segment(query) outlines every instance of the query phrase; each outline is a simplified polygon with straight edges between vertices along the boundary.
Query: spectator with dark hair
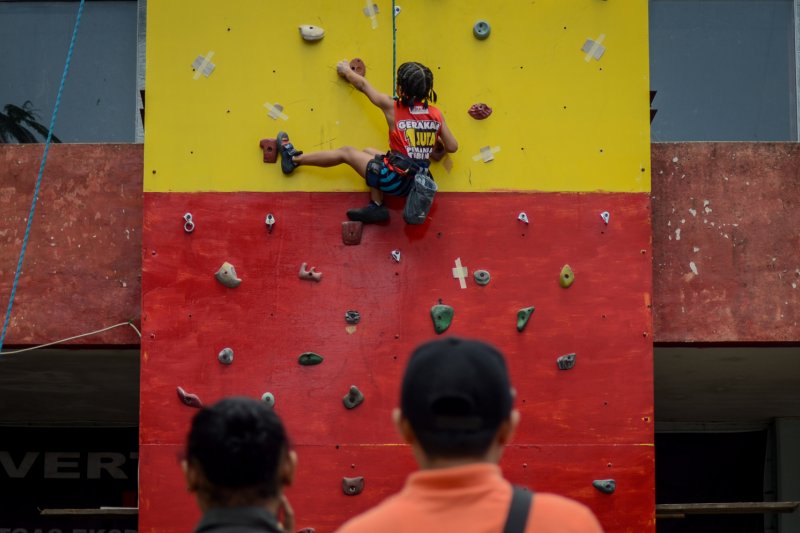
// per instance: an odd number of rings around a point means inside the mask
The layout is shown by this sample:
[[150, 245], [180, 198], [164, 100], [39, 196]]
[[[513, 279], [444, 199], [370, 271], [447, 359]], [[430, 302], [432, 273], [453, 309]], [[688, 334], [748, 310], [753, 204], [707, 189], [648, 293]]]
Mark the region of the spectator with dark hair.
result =
[[504, 479], [498, 463], [519, 422], [519, 412], [513, 409], [513, 392], [503, 356], [494, 347], [479, 341], [453, 338], [424, 343], [414, 351], [407, 366], [401, 388], [400, 408], [395, 410], [394, 419], [401, 436], [410, 446], [421, 469], [409, 476], [402, 491], [344, 525], [338, 533], [410, 533], [444, 531], [479, 533], [600, 533], [602, 529], [592, 512], [582, 504], [554, 494], [536, 493], [515, 487]]
[[[182, 464], [189, 492], [194, 493], [203, 516], [194, 532], [199, 533], [225, 532], [230, 533], [280, 532], [294, 530], [294, 516], [288, 501], [283, 494], [283, 487], [292, 484], [296, 465], [296, 454], [290, 450], [287, 434], [279, 417], [263, 402], [243, 397], [231, 397], [199, 411], [193, 418], [186, 445], [186, 457]], [[283, 519], [283, 525], [278, 520], [279, 514]]]

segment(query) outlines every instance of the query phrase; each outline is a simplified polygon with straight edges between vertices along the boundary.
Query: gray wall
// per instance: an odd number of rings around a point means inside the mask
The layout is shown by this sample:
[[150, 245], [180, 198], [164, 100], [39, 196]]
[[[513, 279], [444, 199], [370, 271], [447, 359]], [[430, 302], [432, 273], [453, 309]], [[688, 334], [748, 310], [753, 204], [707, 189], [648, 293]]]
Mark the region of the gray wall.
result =
[[[137, 1], [86, 1], [68, 78], [64, 90], [54, 133], [64, 142], [134, 142], [136, 118]], [[27, 100], [31, 100], [38, 113], [38, 122], [48, 127], [62, 73], [79, 3], [75, 2], [0, 2], [0, 80], [0, 110], [7, 104], [21, 105]]]
[[792, 0], [650, 0], [650, 55], [651, 89], [658, 92], [652, 106], [659, 110], [652, 124], [651, 138], [655, 142], [682, 141], [783, 141], [796, 140], [794, 37]]

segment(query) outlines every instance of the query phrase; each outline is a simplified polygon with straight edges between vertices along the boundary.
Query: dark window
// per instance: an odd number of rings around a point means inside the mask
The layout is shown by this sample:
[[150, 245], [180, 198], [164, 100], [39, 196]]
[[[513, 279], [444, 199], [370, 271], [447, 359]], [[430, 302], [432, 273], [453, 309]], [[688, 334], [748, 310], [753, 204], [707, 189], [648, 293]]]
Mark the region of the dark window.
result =
[[[66, 84], [63, 93], [54, 134], [63, 142], [134, 142], [137, 108], [136, 77], [137, 55], [137, 1], [132, 1], [86, 2]], [[78, 9], [79, 2], [0, 2], [0, 50], [4, 51], [0, 56], [0, 114], [8, 104], [33, 113], [35, 121], [47, 128], [50, 122]], [[29, 125], [24, 125], [31, 133], [36, 130]], [[38, 143], [44, 139], [36, 133]]]

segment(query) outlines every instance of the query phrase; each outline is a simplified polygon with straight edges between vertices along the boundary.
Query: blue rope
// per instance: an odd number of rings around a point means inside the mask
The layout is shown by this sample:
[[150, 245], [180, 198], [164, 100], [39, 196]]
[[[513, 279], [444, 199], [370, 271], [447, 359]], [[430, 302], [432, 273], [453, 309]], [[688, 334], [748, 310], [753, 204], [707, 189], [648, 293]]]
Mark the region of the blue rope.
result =
[[[393, 51], [393, 67], [392, 69], [393, 81], [392, 85], [393, 97], [397, 97], [396, 90], [396, 86], [397, 82], [396, 77], [396, 43], [397, 45], [396, 38], [396, 0], [392, 0], [392, 29]], [[3, 346], [0, 342], [0, 348]]]
[[23, 239], [21, 249], [2, 330], [0, 334], [0, 352], [2, 349], [11, 315], [14, 300], [21, 272], [37, 202], [46, 162], [62, 94], [65, 83], [67, 77], [82, 14], [84, 8], [85, 0], [80, 0], [80, 2], [63, 72], [58, 90], [54, 107], [37, 178], [31, 206]]

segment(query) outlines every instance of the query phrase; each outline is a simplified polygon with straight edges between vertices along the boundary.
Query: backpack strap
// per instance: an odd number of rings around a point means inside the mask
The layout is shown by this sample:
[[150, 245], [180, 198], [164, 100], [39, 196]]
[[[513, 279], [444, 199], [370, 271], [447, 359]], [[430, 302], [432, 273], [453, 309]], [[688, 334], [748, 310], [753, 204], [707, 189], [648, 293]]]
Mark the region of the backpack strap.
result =
[[507, 519], [503, 531], [505, 533], [523, 533], [525, 529], [532, 504], [533, 496], [533, 492], [518, 486], [513, 486], [513, 491]]

